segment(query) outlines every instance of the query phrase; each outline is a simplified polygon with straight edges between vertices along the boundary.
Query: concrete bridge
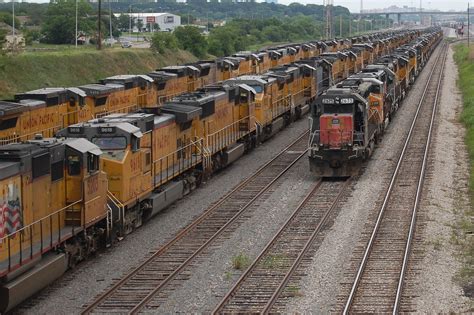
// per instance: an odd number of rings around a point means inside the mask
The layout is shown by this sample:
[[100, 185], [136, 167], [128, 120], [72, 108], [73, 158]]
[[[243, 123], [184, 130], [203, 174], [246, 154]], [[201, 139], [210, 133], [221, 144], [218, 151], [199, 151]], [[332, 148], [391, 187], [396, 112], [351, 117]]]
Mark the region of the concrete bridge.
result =
[[[370, 12], [354, 13], [350, 13], [354, 16], [361, 18], [380, 15], [385, 15], [386, 19], [389, 19], [390, 14], [391, 15], [396, 15], [397, 17], [397, 22], [401, 22], [401, 16], [404, 15], [431, 15], [429, 16], [438, 15], [462, 15], [467, 16], [467, 10], [465, 11], [437, 11], [425, 10], [421, 10], [419, 11], [409, 11], [405, 12], [405, 11], [382, 12]], [[471, 13], [472, 15], [472, 10]]]

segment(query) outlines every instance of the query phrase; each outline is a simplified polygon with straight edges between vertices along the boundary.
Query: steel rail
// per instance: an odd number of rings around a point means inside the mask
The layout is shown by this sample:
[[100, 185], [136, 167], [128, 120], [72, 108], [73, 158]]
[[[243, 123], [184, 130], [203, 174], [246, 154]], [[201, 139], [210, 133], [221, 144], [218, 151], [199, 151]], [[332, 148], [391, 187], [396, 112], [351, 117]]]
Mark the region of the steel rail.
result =
[[[104, 293], [99, 296], [95, 301], [86, 307], [81, 314], [91, 314], [91, 312], [126, 283], [141, 271], [157, 257], [167, 251], [173, 245], [183, 238], [185, 235], [202, 222], [216, 209], [220, 206], [235, 193], [248, 184], [252, 180], [256, 178], [275, 161], [289, 150], [293, 146], [303, 139], [310, 132], [306, 131], [274, 157], [258, 169], [253, 175], [246, 179], [226, 194], [215, 204], [205, 212], [197, 219], [166, 244], [120, 280]], [[298, 161], [305, 155], [306, 150], [299, 155], [287, 166], [268, 184], [264, 187], [237, 213], [223, 226], [202, 246], [191, 256], [193, 258], [205, 248], [213, 240], [218, 236], [248, 208], [280, 178]], [[138, 312], [164, 285], [160, 285], [147, 295], [140, 303], [135, 306], [130, 313]], [[166, 278], [162, 283], [168, 283], [178, 272], [175, 271]], [[179, 268], [180, 271], [193, 259], [188, 258]]]
[[380, 225], [392, 191], [401, 165], [405, 156], [406, 151], [412, 137], [413, 131], [415, 127], [419, 113], [422, 107], [429, 86], [432, 81], [433, 75], [444, 51], [444, 45], [436, 58], [435, 64], [431, 70], [425, 86], [414, 117], [412, 121], [411, 126], [402, 150], [399, 157], [396, 167], [392, 175], [391, 180], [378, 215], [377, 219], [363, 257], [355, 278], [349, 295], [346, 302], [343, 312], [344, 315], [348, 314], [352, 304], [356, 291], [358, 287], [370, 253], [372, 248]]
[[[290, 228], [293, 221], [300, 213], [304, 207], [313, 197], [319, 190], [323, 181], [320, 178], [314, 185], [311, 190], [298, 205], [295, 209], [292, 214], [282, 226], [253, 262], [241, 276], [238, 280], [212, 312], [212, 314], [218, 314], [222, 312], [224, 307], [258, 264], [267, 254], [271, 252], [272, 247], [279, 241], [279, 239], [288, 228]], [[305, 255], [314, 241], [321, 231], [322, 227], [326, 223], [329, 216], [333, 211], [350, 181], [350, 179], [346, 179], [345, 183], [334, 199], [332, 203], [320, 219], [317, 226], [311, 234], [296, 258], [277, 287], [275, 291], [263, 308], [259, 313], [267, 314], [278, 298], [282, 290], [284, 289], [291, 277], [297, 269]]]
[[292, 276], [295, 272], [299, 266], [304, 256], [305, 256], [316, 237], [321, 231], [322, 226], [326, 223], [329, 216], [334, 210], [337, 204], [343, 193], [348, 186], [351, 181], [349, 177], [334, 202], [328, 210], [324, 215], [317, 227], [312, 234], [310, 239], [306, 243], [304, 248], [299, 255], [284, 278], [281, 282], [279, 286], [263, 309], [263, 314], [270, 314], [271, 309], [276, 302], [283, 290], [287, 285]]
[[[402, 295], [402, 290], [406, 271], [410, 254], [412, 240], [416, 224], [417, 209], [421, 198], [421, 196], [428, 158], [429, 150], [433, 128], [436, 115], [440, 89], [447, 55], [446, 52], [443, 57], [440, 76], [438, 80], [433, 110], [431, 116], [430, 125], [423, 158], [422, 167], [416, 193], [415, 202], [413, 209], [410, 225], [409, 232], [403, 259], [402, 269], [400, 273], [396, 296], [392, 314], [396, 315], [398, 312]], [[443, 49], [447, 49], [444, 46]]]

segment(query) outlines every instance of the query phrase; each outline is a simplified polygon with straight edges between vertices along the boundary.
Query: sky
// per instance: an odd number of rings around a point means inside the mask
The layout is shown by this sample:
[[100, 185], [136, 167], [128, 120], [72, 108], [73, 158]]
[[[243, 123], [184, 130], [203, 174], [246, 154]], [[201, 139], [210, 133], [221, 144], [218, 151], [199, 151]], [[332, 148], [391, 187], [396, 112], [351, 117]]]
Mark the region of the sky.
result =
[[[461, 0], [422, 0], [422, 5], [423, 9], [436, 9], [449, 11], [450, 10], [467, 10], [467, 1]], [[398, 1], [382, 0], [363, 0], [363, 9], [371, 9], [384, 8], [393, 5], [400, 7], [406, 6], [419, 8], [420, 4], [420, 0], [404, 0]], [[333, 0], [335, 5], [340, 5], [348, 8], [352, 12], [360, 12], [360, 0]], [[293, 2], [298, 2], [304, 4], [308, 3], [323, 4], [322, 0], [317, 1], [311, 0], [301, 0], [297, 1], [291, 0], [279, 0], [279, 3], [286, 4]], [[474, 1], [470, 2], [474, 3]]]
[[[467, 0], [423, 0], [422, 5], [423, 9], [454, 10], [458, 11], [467, 9]], [[388, 7], [392, 5], [396, 5], [400, 7], [406, 6], [419, 8], [420, 4], [420, 0], [403, 0], [399, 1], [393, 0], [364, 0], [363, 9], [375, 9]], [[340, 5], [348, 8], [352, 12], [360, 12], [360, 0], [333, 0], [335, 5]], [[286, 4], [297, 2], [304, 4], [310, 3], [315, 4], [323, 4], [323, 0], [278, 0], [279, 3]], [[28, 2], [49, 2], [49, 0], [25, 0]], [[9, 0], [4, 0], [4, 2], [9, 2]], [[256, 1], [260, 2], [263, 0], [258, 0]], [[470, 1], [474, 4], [474, 0]]]

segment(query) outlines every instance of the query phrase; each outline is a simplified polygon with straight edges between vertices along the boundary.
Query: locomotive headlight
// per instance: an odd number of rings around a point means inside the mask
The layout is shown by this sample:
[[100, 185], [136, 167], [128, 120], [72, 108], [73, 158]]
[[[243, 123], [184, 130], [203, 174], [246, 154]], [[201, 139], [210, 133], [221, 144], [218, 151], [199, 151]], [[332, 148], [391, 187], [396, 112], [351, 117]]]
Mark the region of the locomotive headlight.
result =
[[341, 104], [352, 104], [354, 103], [354, 99], [352, 98], [341, 98], [340, 101]]

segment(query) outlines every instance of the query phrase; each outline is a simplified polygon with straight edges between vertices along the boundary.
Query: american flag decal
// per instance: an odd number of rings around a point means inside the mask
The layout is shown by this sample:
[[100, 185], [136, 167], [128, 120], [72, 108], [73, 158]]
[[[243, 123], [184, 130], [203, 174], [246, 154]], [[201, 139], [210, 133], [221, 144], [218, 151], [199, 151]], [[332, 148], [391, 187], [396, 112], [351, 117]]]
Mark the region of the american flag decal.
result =
[[0, 239], [19, 230], [23, 227], [23, 215], [19, 195], [18, 186], [13, 183], [11, 183], [5, 186], [4, 185], [3, 193], [0, 197]]
[[17, 200], [12, 200], [8, 201], [7, 211], [4, 211], [4, 220], [5, 232], [7, 235], [15, 232], [22, 228], [23, 224], [21, 207], [20, 202], [18, 198], [15, 199]]
[[3, 201], [0, 201], [0, 239], [2, 238], [6, 235], [5, 232], [5, 228], [4, 215], [7, 211], [7, 203]]

